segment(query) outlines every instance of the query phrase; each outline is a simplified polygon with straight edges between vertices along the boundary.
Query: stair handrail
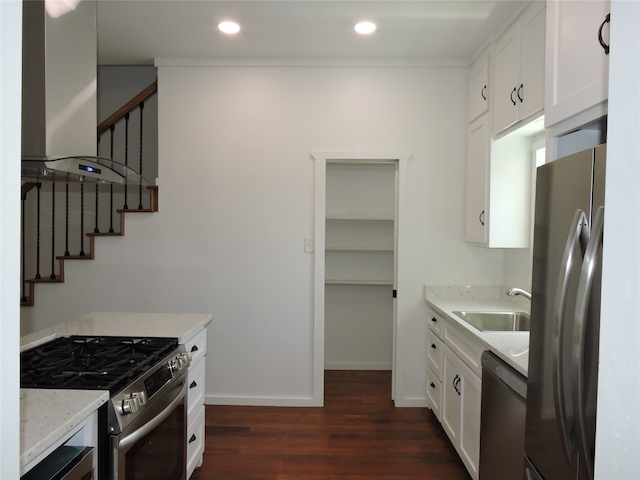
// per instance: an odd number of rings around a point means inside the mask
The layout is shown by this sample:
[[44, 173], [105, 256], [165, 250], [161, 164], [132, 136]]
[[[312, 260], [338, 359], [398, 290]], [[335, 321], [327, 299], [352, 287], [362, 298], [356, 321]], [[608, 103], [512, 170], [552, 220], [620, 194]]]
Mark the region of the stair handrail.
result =
[[127, 113], [131, 113], [140, 103], [144, 102], [156, 93], [157, 93], [157, 80], [144, 89], [97, 126], [97, 134], [99, 136], [108, 131], [111, 127], [124, 118]]

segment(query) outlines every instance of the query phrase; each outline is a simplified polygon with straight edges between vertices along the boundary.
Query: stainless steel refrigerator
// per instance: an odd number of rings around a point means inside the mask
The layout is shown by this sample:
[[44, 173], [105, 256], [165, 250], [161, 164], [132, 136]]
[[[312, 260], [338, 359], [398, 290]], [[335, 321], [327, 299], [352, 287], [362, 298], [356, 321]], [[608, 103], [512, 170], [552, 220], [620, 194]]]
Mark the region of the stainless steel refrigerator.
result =
[[568, 156], [537, 168], [533, 256], [531, 321], [525, 437], [525, 480], [593, 480], [600, 308], [601, 261], [603, 235], [606, 144]]

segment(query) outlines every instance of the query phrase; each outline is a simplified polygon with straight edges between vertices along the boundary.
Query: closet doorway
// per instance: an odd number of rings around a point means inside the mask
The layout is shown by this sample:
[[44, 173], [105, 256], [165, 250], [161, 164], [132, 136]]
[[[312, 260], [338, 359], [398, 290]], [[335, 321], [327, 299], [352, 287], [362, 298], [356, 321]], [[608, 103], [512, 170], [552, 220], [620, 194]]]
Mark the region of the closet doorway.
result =
[[324, 389], [324, 370], [392, 370], [392, 382], [390, 395], [393, 400], [396, 389], [399, 353], [396, 349], [399, 271], [399, 247], [401, 211], [403, 206], [407, 156], [386, 153], [332, 154], [313, 154], [316, 164], [314, 329], [314, 405], [322, 405]]

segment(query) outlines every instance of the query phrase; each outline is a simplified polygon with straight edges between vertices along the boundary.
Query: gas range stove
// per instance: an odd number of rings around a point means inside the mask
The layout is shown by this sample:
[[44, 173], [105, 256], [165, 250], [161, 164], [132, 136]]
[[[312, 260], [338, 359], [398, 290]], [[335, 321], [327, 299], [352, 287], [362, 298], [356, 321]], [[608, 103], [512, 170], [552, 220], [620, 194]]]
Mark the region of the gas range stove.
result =
[[57, 338], [21, 352], [21, 388], [30, 388], [89, 390], [109, 390], [110, 400], [98, 409], [98, 469], [100, 478], [111, 480], [122, 480], [127, 478], [184, 480], [186, 473], [186, 400], [188, 369], [191, 359], [190, 355], [176, 338], [88, 336], [71, 336]]
[[112, 395], [121, 389], [160, 360], [177, 348], [179, 342], [174, 338], [85, 336], [71, 336], [58, 338], [25, 351], [21, 352], [21, 388], [87, 389], [109, 390]]
[[190, 356], [176, 338], [148, 337], [77, 336], [60, 337], [21, 352], [21, 388], [67, 389], [86, 390], [108, 390], [110, 394], [105, 427], [110, 434], [117, 434], [144, 414], [146, 408], [185, 373], [190, 362]]

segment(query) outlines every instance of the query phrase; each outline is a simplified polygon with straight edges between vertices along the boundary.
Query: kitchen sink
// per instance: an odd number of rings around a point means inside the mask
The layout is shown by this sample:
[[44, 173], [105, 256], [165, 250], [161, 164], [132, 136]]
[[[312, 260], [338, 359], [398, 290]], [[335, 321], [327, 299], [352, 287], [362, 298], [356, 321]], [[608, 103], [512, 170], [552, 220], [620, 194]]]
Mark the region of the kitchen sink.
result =
[[511, 311], [454, 311], [453, 313], [469, 324], [481, 331], [529, 331], [530, 327], [530, 316], [527, 312]]

